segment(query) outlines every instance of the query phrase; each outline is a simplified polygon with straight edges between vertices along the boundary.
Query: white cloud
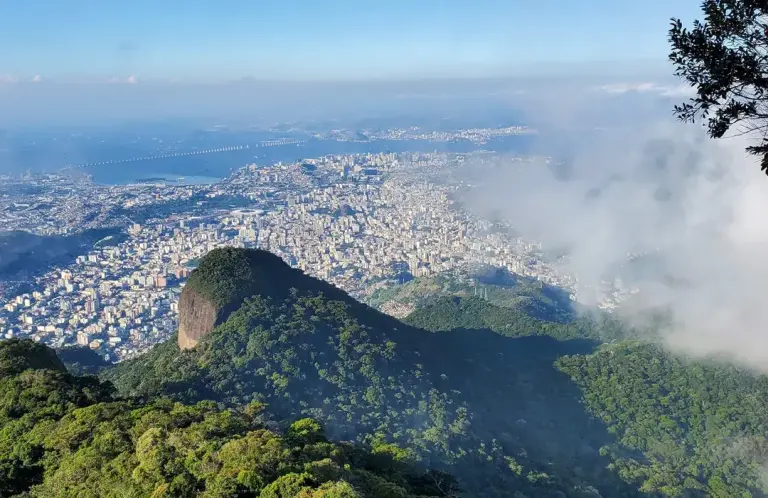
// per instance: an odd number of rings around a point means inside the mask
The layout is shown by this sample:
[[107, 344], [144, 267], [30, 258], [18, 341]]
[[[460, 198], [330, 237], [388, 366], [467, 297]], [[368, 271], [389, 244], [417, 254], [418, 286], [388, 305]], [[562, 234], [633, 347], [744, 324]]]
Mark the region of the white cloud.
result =
[[597, 90], [611, 94], [623, 94], [631, 92], [642, 93], [655, 93], [667, 97], [683, 97], [695, 95], [695, 90], [690, 86], [683, 84], [675, 86], [662, 85], [652, 82], [624, 83], [616, 83], [608, 84], [597, 87]]
[[7, 84], [14, 84], [19, 82], [18, 78], [14, 76], [10, 75], [8, 75], [0, 74], [0, 85]]
[[664, 89], [660, 92], [663, 96], [672, 97], [691, 97], [696, 95], [696, 90], [692, 87], [688, 85], [682, 84], [677, 86], [671, 87], [659, 87]]
[[123, 78], [113, 77], [107, 80], [108, 83], [117, 84], [128, 84], [133, 85], [138, 83], [138, 80], [136, 76], [132, 75], [125, 78]]
[[636, 92], [641, 92], [652, 91], [656, 89], [656, 84], [651, 82], [645, 82], [641, 83], [616, 83], [603, 85], [597, 88], [600, 90], [609, 93], [621, 94], [633, 91]]
[[763, 302], [768, 290], [768, 179], [760, 172], [756, 159], [744, 151], [748, 138], [707, 140], [699, 127], [675, 123], [668, 118], [650, 126], [618, 128], [584, 137], [575, 156], [569, 163], [567, 180], [554, 175], [549, 164], [496, 168], [475, 182], [478, 186], [464, 201], [480, 211], [504, 213], [524, 237], [541, 240], [547, 247], [569, 247], [571, 256], [564, 269], [578, 276], [582, 298], [588, 301], [605, 276], [625, 261], [628, 253], [654, 253], [659, 259], [645, 267], [635, 266], [631, 280], [640, 292], [626, 304], [625, 315], [634, 320], [649, 310], [667, 306], [674, 311], [674, 325], [663, 333], [666, 344], [678, 351], [702, 357], [723, 356], [763, 371], [768, 371], [768, 308]]
[[39, 83], [43, 81], [43, 78], [40, 74], [36, 75], [31, 78], [31, 82], [35, 83]]

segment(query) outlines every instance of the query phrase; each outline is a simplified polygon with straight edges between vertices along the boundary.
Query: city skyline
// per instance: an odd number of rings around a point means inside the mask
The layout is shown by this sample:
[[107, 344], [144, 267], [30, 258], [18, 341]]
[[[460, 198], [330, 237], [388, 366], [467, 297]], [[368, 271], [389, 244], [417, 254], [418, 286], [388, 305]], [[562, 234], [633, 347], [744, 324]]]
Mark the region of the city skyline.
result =
[[[31, 291], [0, 297], [0, 337], [29, 337], [55, 346], [76, 345], [87, 346], [112, 360], [130, 358], [167, 339], [177, 326], [179, 290], [184, 284], [194, 261], [218, 246], [263, 248], [279, 256], [293, 266], [333, 284], [359, 299], [390, 283], [404, 272], [426, 277], [449, 271], [470, 272], [476, 266], [491, 265], [571, 289], [576, 281], [547, 262], [531, 256], [540, 249], [536, 243], [489, 230], [491, 224], [455, 207], [448, 198], [455, 186], [435, 183], [435, 179], [458, 169], [465, 159], [481, 163], [499, 161], [499, 156], [431, 153], [333, 155], [300, 163], [243, 166], [218, 183], [200, 185], [139, 183], [131, 185], [107, 186], [59, 175], [43, 175], [27, 179], [42, 191], [33, 203], [54, 202], [60, 209], [28, 212], [23, 216], [6, 209], [2, 224], [42, 234], [83, 226], [82, 217], [89, 217], [86, 206], [102, 205], [98, 225], [119, 225], [127, 234], [122, 241], [91, 248], [67, 264], [56, 265], [35, 278]], [[244, 207], [206, 205], [201, 212], [182, 207], [189, 199], [221, 197], [240, 198]], [[128, 217], [117, 218], [105, 213], [119, 207], [151, 213], [141, 224]], [[487, 137], [508, 130], [480, 130]], [[516, 157], [514, 163], [529, 163], [531, 158]]]

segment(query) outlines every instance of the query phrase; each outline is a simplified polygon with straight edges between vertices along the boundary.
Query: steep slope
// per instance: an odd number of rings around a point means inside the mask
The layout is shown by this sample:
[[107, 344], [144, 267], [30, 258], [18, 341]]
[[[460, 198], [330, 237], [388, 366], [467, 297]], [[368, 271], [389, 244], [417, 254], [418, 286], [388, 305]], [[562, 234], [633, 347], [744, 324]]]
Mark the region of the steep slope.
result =
[[104, 368], [110, 365], [103, 357], [86, 346], [73, 345], [57, 349], [56, 354], [66, 367], [69, 372], [78, 375], [96, 375]]
[[3, 343], [4, 345], [0, 352], [0, 375], [11, 375], [16, 374], [28, 369], [42, 369], [61, 372], [65, 372], [66, 368], [54, 351], [43, 345], [17, 339], [11, 339]]
[[[248, 297], [193, 348], [181, 351], [174, 340], [104, 373], [128, 399], [116, 398], [111, 386], [91, 377], [72, 377], [49, 349], [26, 340], [0, 343], [0, 496], [100, 496], [111, 493], [125, 496], [368, 496], [453, 495], [456, 485], [446, 473], [415, 471], [414, 461], [456, 475], [469, 496], [552, 497], [665, 496], [766, 497], [765, 464], [768, 459], [768, 378], [729, 367], [677, 358], [644, 342], [595, 343], [633, 335], [611, 319], [582, 317], [567, 323], [532, 318], [515, 306], [499, 306], [478, 297], [433, 297], [406, 320], [432, 331], [398, 321], [357, 302], [326, 283], [305, 276], [280, 262], [261, 292]], [[260, 254], [236, 255], [227, 261], [257, 261], [248, 269], [259, 278], [270, 258]], [[333, 439], [350, 439], [371, 447], [371, 452], [346, 444], [327, 443], [319, 433], [323, 424]], [[259, 413], [265, 403], [286, 435]], [[70, 358], [78, 368], [90, 362], [76, 354]], [[213, 276], [231, 270], [213, 267]], [[186, 405], [159, 399], [166, 395]]]
[[93, 377], [73, 377], [49, 358], [56, 358], [52, 350], [28, 341], [6, 341], [0, 343], [0, 497], [99, 497], [118, 496], [168, 498], [282, 497], [295, 496], [324, 498], [456, 496], [456, 480], [438, 471], [423, 471], [413, 465], [410, 453], [390, 445], [378, 445], [370, 449], [328, 442], [319, 423], [307, 418], [292, 422], [281, 435], [256, 403], [232, 410], [219, 410], [211, 402], [188, 406], [163, 400], [144, 402], [114, 398], [110, 385], [101, 384]]
[[604, 346], [592, 354], [559, 358], [557, 365], [583, 390], [586, 407], [617, 435], [618, 441], [600, 449], [613, 460], [612, 466], [627, 480], [635, 483], [644, 490], [669, 496], [768, 497], [768, 483], [765, 466], [768, 461], [768, 377], [726, 365], [676, 358], [654, 345], [636, 342], [623, 342]]
[[62, 363], [51, 349], [28, 340], [12, 339], [0, 342], [0, 496], [12, 496], [27, 491], [29, 487], [42, 481], [42, 458], [39, 442], [32, 434], [35, 428], [49, 426], [74, 410], [110, 399], [113, 391], [112, 386], [100, 384], [94, 377], [82, 378], [74, 377], [68, 374]]
[[405, 323], [431, 331], [444, 331], [458, 328], [471, 329], [489, 329], [499, 334], [509, 337], [546, 336], [562, 340], [575, 339], [591, 339], [597, 341], [607, 341], [629, 337], [638, 332], [606, 314], [599, 313], [583, 315], [566, 322], [542, 320], [516, 307], [498, 306], [480, 297], [472, 296], [464, 298], [458, 297], [439, 296], [430, 302], [416, 309], [403, 320]]
[[312, 289], [317, 288], [337, 297], [341, 297], [340, 291], [303, 274], [289, 271], [290, 267], [280, 258], [266, 251], [245, 250], [229, 247], [221, 247], [213, 250], [202, 259], [199, 265], [191, 274], [182, 292], [179, 303], [180, 317], [178, 340], [179, 348], [186, 349], [194, 347], [201, 338], [211, 332], [214, 327], [224, 322], [230, 314], [240, 308], [245, 298], [255, 295], [262, 295], [283, 298], [297, 285]]
[[395, 311], [394, 316], [402, 317], [419, 308], [433, 304], [435, 300], [444, 297], [458, 297], [463, 298], [480, 297], [497, 306], [515, 309], [532, 318], [566, 323], [575, 318], [575, 305], [565, 290], [546, 284], [539, 280], [514, 274], [500, 268], [478, 267], [471, 271], [451, 272], [428, 277], [419, 277], [404, 283], [379, 289], [366, 299], [367, 304], [383, 311]]
[[[422, 461], [458, 473], [465, 487], [482, 496], [512, 496], [516, 491], [531, 496], [596, 496], [597, 488], [606, 496], [630, 496], [634, 493], [604, 469], [608, 462], [597, 454], [597, 448], [610, 442], [601, 426], [587, 417], [578, 400], [578, 390], [552, 366], [559, 355], [591, 351], [592, 344], [586, 341], [558, 341], [549, 337], [507, 338], [486, 329], [433, 333], [404, 324], [360, 303], [326, 283], [307, 277], [281, 263], [271, 275], [272, 288], [244, 299], [242, 305], [193, 348], [181, 351], [173, 341], [159, 346], [146, 355], [123, 364], [105, 374], [123, 394], [146, 396], [165, 394], [186, 402], [209, 399], [235, 406], [255, 401], [265, 402], [281, 422], [311, 415], [326, 424], [332, 437], [367, 442], [390, 441], [414, 450]], [[224, 273], [213, 268], [211, 275]]]

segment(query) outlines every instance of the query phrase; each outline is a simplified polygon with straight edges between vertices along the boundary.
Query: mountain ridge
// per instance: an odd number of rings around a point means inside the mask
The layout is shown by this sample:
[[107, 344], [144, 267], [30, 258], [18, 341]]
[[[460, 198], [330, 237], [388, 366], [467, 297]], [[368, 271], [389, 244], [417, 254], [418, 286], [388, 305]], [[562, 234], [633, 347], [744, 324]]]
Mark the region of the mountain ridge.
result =
[[[183, 349], [173, 339], [134, 359], [106, 369], [94, 355], [75, 349], [61, 350], [61, 359], [41, 345], [26, 341], [0, 341], [0, 497], [109, 496], [117, 489], [127, 496], [401, 497], [414, 495], [530, 498], [667, 496], [684, 498], [746, 496], [764, 498], [768, 490], [760, 472], [768, 458], [767, 378], [726, 365], [675, 357], [647, 337], [603, 315], [579, 316], [571, 321], [549, 321], [528, 315], [547, 306], [502, 306], [473, 295], [433, 295], [402, 323], [359, 302], [329, 284], [309, 277], [281, 262], [260, 292], [248, 297], [194, 347]], [[402, 457], [428, 473], [390, 474]], [[262, 454], [288, 474], [263, 473]], [[252, 416], [265, 408], [270, 415], [266, 428]], [[76, 372], [99, 373], [101, 378], [72, 376], [60, 361]], [[344, 448], [364, 449], [362, 460]]]
[[316, 290], [331, 298], [347, 302], [354, 312], [365, 309], [364, 305], [352, 299], [344, 292], [328, 283], [292, 268], [279, 257], [265, 250], [228, 247], [220, 247], [209, 252], [190, 275], [181, 293], [179, 305], [179, 318], [178, 344], [181, 350], [193, 348], [205, 336], [211, 333], [215, 327], [221, 324], [244, 303], [246, 298], [256, 295], [268, 296], [275, 299], [285, 298], [295, 290]]
[[451, 475], [415, 466], [408, 451], [388, 445], [362, 447], [346, 443], [332, 443], [326, 439], [322, 425], [308, 418], [298, 419], [279, 431], [264, 412], [263, 404], [253, 403], [233, 409], [220, 409], [210, 402], [185, 405], [160, 398], [147, 401], [117, 397], [111, 386], [93, 377], [68, 374], [52, 349], [29, 340], [0, 341], [0, 498], [107, 497], [204, 498], [301, 496], [305, 498], [357, 498], [361, 496], [436, 497], [457, 496], [459, 489]]
[[[460, 469], [459, 479], [469, 490], [503, 496], [506, 488], [527, 489], [535, 496], [557, 489], [570, 496], [597, 496], [577, 489], [593, 487], [630, 496], [631, 492], [604, 470], [608, 463], [597, 454], [597, 448], [607, 443], [605, 432], [580, 409], [578, 390], [552, 365], [559, 355], [591, 352], [595, 341], [561, 341], [545, 336], [518, 339], [497, 334], [488, 327], [431, 332], [399, 321], [361, 303], [326, 282], [311, 278], [279, 261], [269, 290], [243, 299], [239, 307], [193, 347], [184, 349], [169, 341], [140, 357], [123, 363], [104, 374], [123, 395], [146, 397], [165, 395], [187, 403], [210, 399], [231, 407], [255, 401], [264, 403], [281, 421], [310, 416], [324, 423], [333, 439], [351, 439], [361, 443], [390, 442], [413, 449], [423, 463], [449, 472]], [[580, 476], [570, 471], [573, 460], [588, 459], [590, 469]], [[211, 268], [210, 275], [230, 273]], [[572, 432], [559, 429], [567, 426], [578, 428]], [[548, 444], [553, 451], [542, 451]]]

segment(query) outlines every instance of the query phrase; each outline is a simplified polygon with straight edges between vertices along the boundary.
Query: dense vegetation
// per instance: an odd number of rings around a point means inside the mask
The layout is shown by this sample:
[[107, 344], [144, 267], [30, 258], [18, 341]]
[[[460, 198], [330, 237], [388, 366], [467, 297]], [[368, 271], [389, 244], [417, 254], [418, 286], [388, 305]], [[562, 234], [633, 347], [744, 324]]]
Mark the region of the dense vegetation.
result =
[[457, 474], [466, 488], [480, 495], [495, 496], [522, 493], [528, 496], [595, 496], [590, 486], [610, 495], [632, 493], [604, 469], [610, 463], [597, 454], [597, 449], [608, 442], [601, 426], [587, 417], [578, 401], [578, 391], [552, 364], [562, 354], [590, 351], [591, 345], [584, 341], [557, 341], [549, 337], [506, 338], [489, 330], [453, 330], [436, 334], [409, 326], [358, 303], [327, 284], [306, 277], [280, 263], [283, 276], [273, 275], [275, 281], [297, 286], [281, 299], [255, 294], [195, 348], [181, 353], [173, 340], [105, 374], [123, 394], [150, 398], [163, 394], [188, 403], [209, 399], [234, 407], [256, 401], [265, 403], [280, 421], [312, 416], [328, 427], [331, 437], [367, 443], [392, 442], [412, 450], [422, 462]]
[[534, 317], [516, 307], [510, 308], [496, 305], [482, 298], [473, 296], [465, 298], [451, 297], [436, 298], [431, 304], [417, 309], [405, 318], [405, 323], [432, 331], [443, 331], [458, 328], [481, 330], [489, 329], [499, 334], [510, 337], [539, 336], [547, 336], [562, 340], [578, 339], [610, 340], [627, 337], [635, 332], [605, 314], [585, 315], [565, 323], [543, 320]]
[[102, 384], [94, 377], [78, 377], [67, 373], [53, 351], [30, 341], [11, 340], [0, 343], [0, 497], [254, 497], [273, 498], [302, 497], [349, 498], [360, 497], [452, 496], [459, 492], [454, 479], [438, 471], [421, 471], [412, 465], [410, 453], [391, 445], [377, 444], [368, 451], [353, 445], [327, 442], [321, 424], [308, 418], [293, 421], [281, 435], [262, 412], [263, 406], [255, 402], [235, 409], [220, 410], [210, 401], [188, 406], [160, 398], [147, 403], [115, 398], [110, 384]]
[[56, 354], [66, 367], [69, 372], [78, 375], [93, 375], [97, 374], [104, 368], [110, 365], [103, 357], [93, 350], [86, 346], [73, 345], [57, 349]]
[[223, 247], [212, 250], [205, 258], [201, 259], [197, 268], [191, 275], [186, 286], [193, 289], [219, 307], [233, 303], [239, 306], [240, 302], [247, 297], [257, 294], [271, 295], [288, 288], [281, 282], [276, 282], [273, 277], [274, 270], [279, 268], [284, 264], [279, 257], [264, 251], [249, 251], [237, 250], [231, 247]]
[[612, 467], [626, 480], [639, 484], [642, 490], [660, 492], [667, 496], [710, 496], [723, 498], [765, 496], [768, 491], [765, 466], [768, 461], [768, 378], [727, 366], [688, 361], [673, 357], [656, 346], [640, 343], [619, 343], [604, 346], [591, 355], [562, 357], [557, 366], [582, 388], [587, 409], [601, 420], [617, 438], [616, 442], [601, 449], [601, 453], [610, 455], [613, 461]]
[[241, 306], [246, 298], [255, 295], [269, 296], [275, 298], [284, 298], [298, 287], [307, 290], [318, 290], [340, 299], [346, 296], [342, 291], [322, 281], [306, 275], [299, 271], [294, 271], [279, 257], [266, 251], [228, 247], [220, 247], [209, 252], [199, 263], [197, 267], [191, 274], [184, 289], [193, 290], [214, 305], [218, 311], [218, 322], [222, 321]]
[[528, 316], [550, 321], [567, 322], [575, 317], [574, 304], [566, 292], [535, 279], [512, 274], [501, 268], [478, 267], [473, 271], [466, 274], [462, 272], [447, 273], [429, 277], [419, 277], [402, 284], [383, 288], [376, 291], [365, 302], [378, 309], [389, 303], [407, 304], [417, 309], [431, 304], [437, 299], [449, 296], [465, 298], [478, 296], [489, 302], [498, 306], [517, 309]]
[[[83, 350], [63, 350], [62, 361], [49, 349], [29, 342], [9, 341], [0, 345], [0, 496], [364, 496], [451, 495], [461, 489], [469, 496], [501, 497], [766, 496], [763, 466], [768, 459], [768, 380], [736, 369], [678, 359], [645, 342], [607, 342], [634, 334], [600, 313], [567, 320], [530, 317], [516, 301], [501, 306], [475, 296], [431, 295], [403, 323], [359, 303], [324, 282], [307, 277], [278, 260], [270, 271], [261, 267], [275, 261], [256, 253], [250, 262], [235, 254], [218, 259], [219, 269], [201, 261], [210, 278], [228, 278], [228, 272], [245, 264], [254, 280], [269, 275], [270, 283], [253, 283], [258, 290], [193, 349], [181, 351], [171, 339], [141, 357], [102, 371], [102, 378], [73, 376], [64, 370], [64, 363], [87, 373], [99, 368], [99, 359]], [[205, 292], [240, 292], [224, 285]], [[329, 443], [319, 427], [326, 427], [329, 439], [352, 443]], [[203, 289], [214, 282], [196, 282]]]

